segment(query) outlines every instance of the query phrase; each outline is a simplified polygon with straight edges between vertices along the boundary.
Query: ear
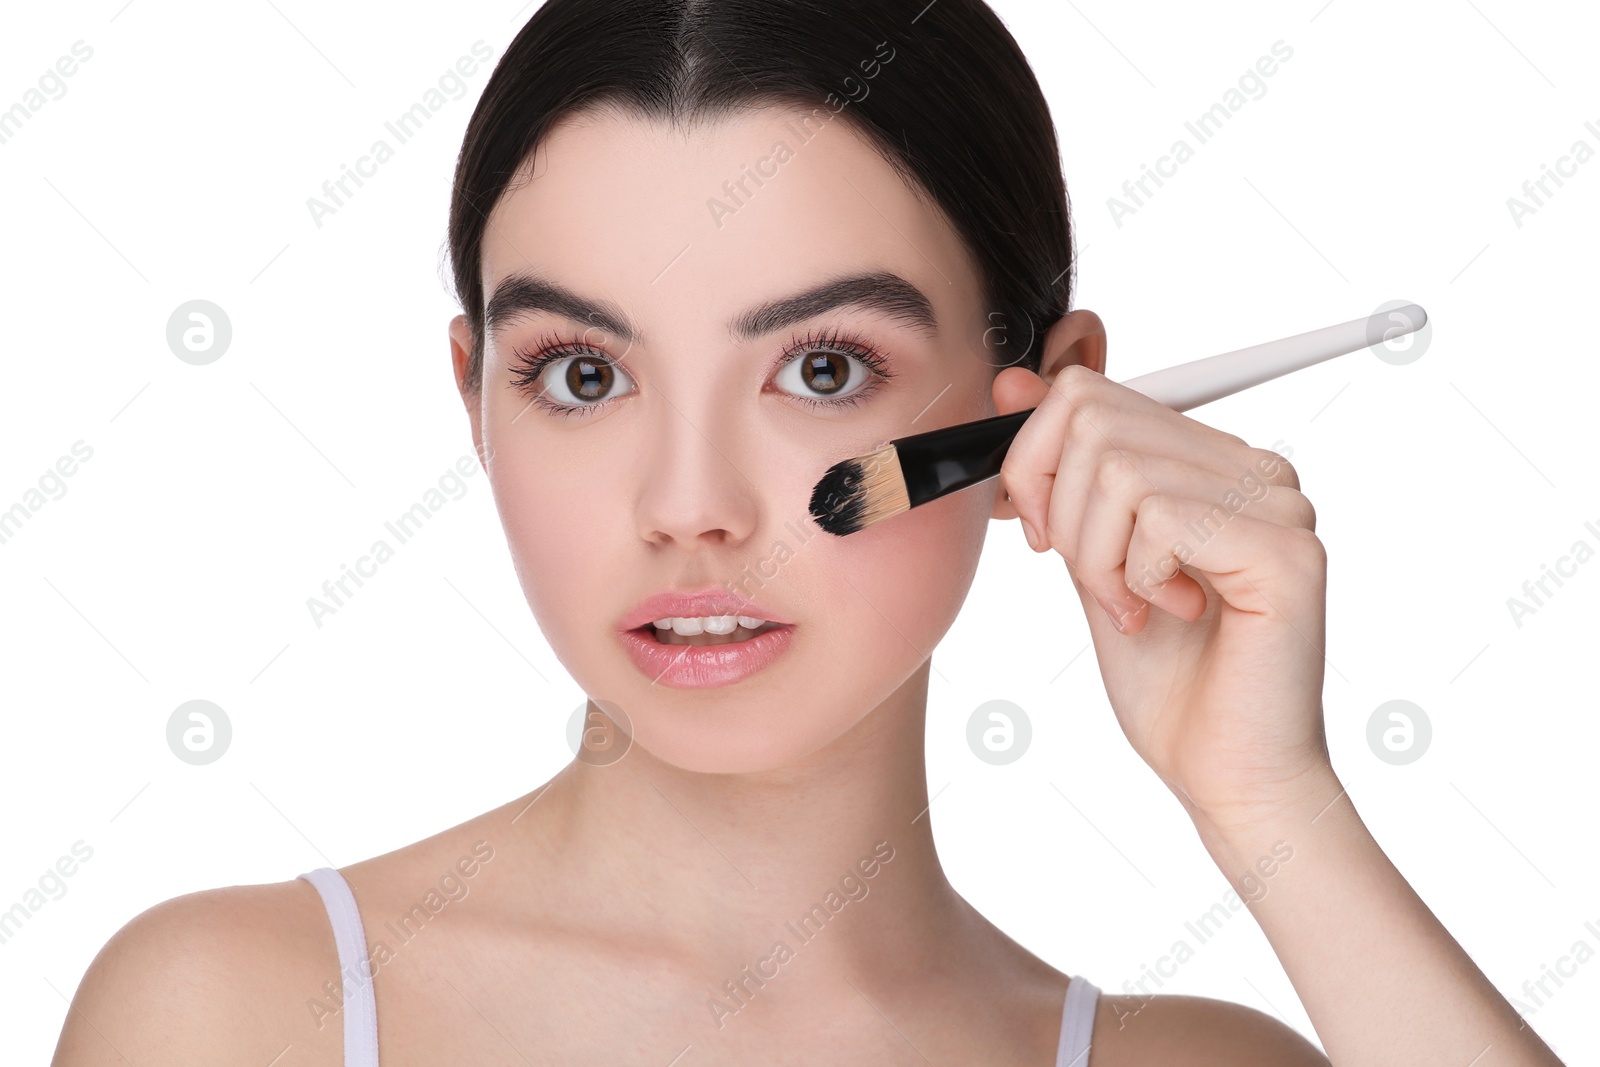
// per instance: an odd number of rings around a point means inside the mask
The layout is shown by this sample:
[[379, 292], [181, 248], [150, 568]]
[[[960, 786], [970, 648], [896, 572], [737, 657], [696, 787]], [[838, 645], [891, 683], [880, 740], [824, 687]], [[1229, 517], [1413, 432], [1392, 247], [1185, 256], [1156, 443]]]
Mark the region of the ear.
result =
[[448, 329], [454, 378], [468, 415], [475, 452], [479, 459], [481, 467], [487, 470], [486, 461], [487, 457], [482, 440], [482, 385], [471, 389], [466, 381], [474, 338], [465, 314], [454, 317], [450, 322]]
[[[1095, 312], [1079, 308], [1064, 315], [1045, 335], [1038, 374], [1021, 366], [1007, 367], [999, 372], [992, 383], [993, 399], [997, 415], [1004, 415], [1038, 406], [1061, 370], [1070, 365], [1084, 365], [1101, 374], [1105, 373], [1107, 346], [1104, 324]], [[995, 498], [992, 513], [994, 519], [1015, 519], [1018, 514], [1005, 494], [999, 478], [993, 480]]]

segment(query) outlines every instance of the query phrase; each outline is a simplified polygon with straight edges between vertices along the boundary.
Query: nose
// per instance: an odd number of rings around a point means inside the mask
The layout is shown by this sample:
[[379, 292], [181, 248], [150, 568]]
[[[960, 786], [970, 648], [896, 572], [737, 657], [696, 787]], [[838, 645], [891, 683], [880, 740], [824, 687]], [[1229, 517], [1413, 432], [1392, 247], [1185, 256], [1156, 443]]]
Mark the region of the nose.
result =
[[751, 538], [759, 519], [759, 488], [749, 467], [749, 436], [730, 419], [709, 411], [691, 413], [664, 403], [654, 420], [654, 433], [640, 444], [640, 486], [637, 499], [637, 523], [641, 538], [655, 544], [691, 548], [704, 543], [739, 545]]

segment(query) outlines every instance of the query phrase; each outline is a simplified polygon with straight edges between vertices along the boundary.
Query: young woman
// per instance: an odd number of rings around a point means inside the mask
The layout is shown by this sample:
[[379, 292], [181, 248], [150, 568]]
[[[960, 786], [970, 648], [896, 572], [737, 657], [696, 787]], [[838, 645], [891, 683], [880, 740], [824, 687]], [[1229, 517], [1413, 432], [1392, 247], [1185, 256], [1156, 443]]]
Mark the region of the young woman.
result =
[[[1057, 145], [1046, 103], [1015, 41], [979, 0], [548, 0], [513, 41], [483, 92], [460, 155], [448, 232], [462, 314], [448, 327], [454, 371], [529, 606], [563, 665], [591, 697], [585, 747], [563, 771], [506, 805], [399, 851], [278, 883], [211, 890], [158, 904], [113, 936], [80, 986], [54, 1061], [62, 1067], [120, 1063], [352, 1065], [519, 1064], [985, 1064], [1017, 1067], [1209, 1064], [1557, 1064], [1382, 854], [1330, 768], [1322, 721], [1325, 556], [1289, 463], [1105, 379], [1106, 333], [1094, 312], [1071, 309], [1072, 241]], [[962, 606], [991, 518], [1019, 518], [1033, 549], [1062, 556], [1085, 608], [1111, 705], [1130, 743], [1176, 794], [1217, 866], [1239, 886], [1293, 850], [1253, 909], [1301, 997], [1329, 1056], [1265, 1013], [1205, 997], [1099, 995], [1090, 977], [1059, 972], [1004, 935], [951, 888], [934, 851], [922, 752], [931, 653]], [[806, 505], [820, 471], [900, 435], [1036, 406], [997, 479], [841, 539], [816, 530]], [[1270, 487], [1200, 546], [1185, 548], [1183, 529], [1253, 471]]]

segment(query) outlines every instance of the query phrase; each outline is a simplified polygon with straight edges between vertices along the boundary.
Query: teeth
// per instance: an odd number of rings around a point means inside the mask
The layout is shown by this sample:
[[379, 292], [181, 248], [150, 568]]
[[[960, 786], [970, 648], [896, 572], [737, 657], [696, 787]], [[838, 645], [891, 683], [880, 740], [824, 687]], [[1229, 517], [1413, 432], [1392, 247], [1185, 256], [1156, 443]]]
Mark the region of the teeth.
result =
[[768, 631], [778, 625], [756, 617], [737, 615], [724, 616], [672, 617], [654, 620], [656, 639], [666, 644], [717, 645], [748, 640]]
[[692, 636], [704, 633], [719, 635], [731, 634], [739, 625], [754, 631], [767, 623], [765, 620], [741, 615], [725, 615], [701, 617], [671, 617], [655, 620], [653, 624], [658, 630], [670, 630], [681, 636]]

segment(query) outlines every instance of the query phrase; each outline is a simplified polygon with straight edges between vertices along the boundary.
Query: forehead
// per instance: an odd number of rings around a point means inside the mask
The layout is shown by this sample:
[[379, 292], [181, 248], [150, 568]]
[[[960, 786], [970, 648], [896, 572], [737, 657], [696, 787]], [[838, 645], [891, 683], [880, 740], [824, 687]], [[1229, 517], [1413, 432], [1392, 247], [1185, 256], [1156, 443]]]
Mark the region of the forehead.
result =
[[825, 106], [814, 110], [775, 106], [742, 110], [686, 128], [608, 108], [571, 114], [553, 126], [490, 216], [484, 235], [482, 272], [486, 294], [508, 275], [531, 269], [575, 291], [616, 302], [649, 334], [657, 327], [710, 330], [763, 299], [863, 270], [891, 270], [926, 293], [942, 325], [968, 317], [978, 298], [978, 277], [965, 248], [943, 213], [912, 189], [859, 133]]

